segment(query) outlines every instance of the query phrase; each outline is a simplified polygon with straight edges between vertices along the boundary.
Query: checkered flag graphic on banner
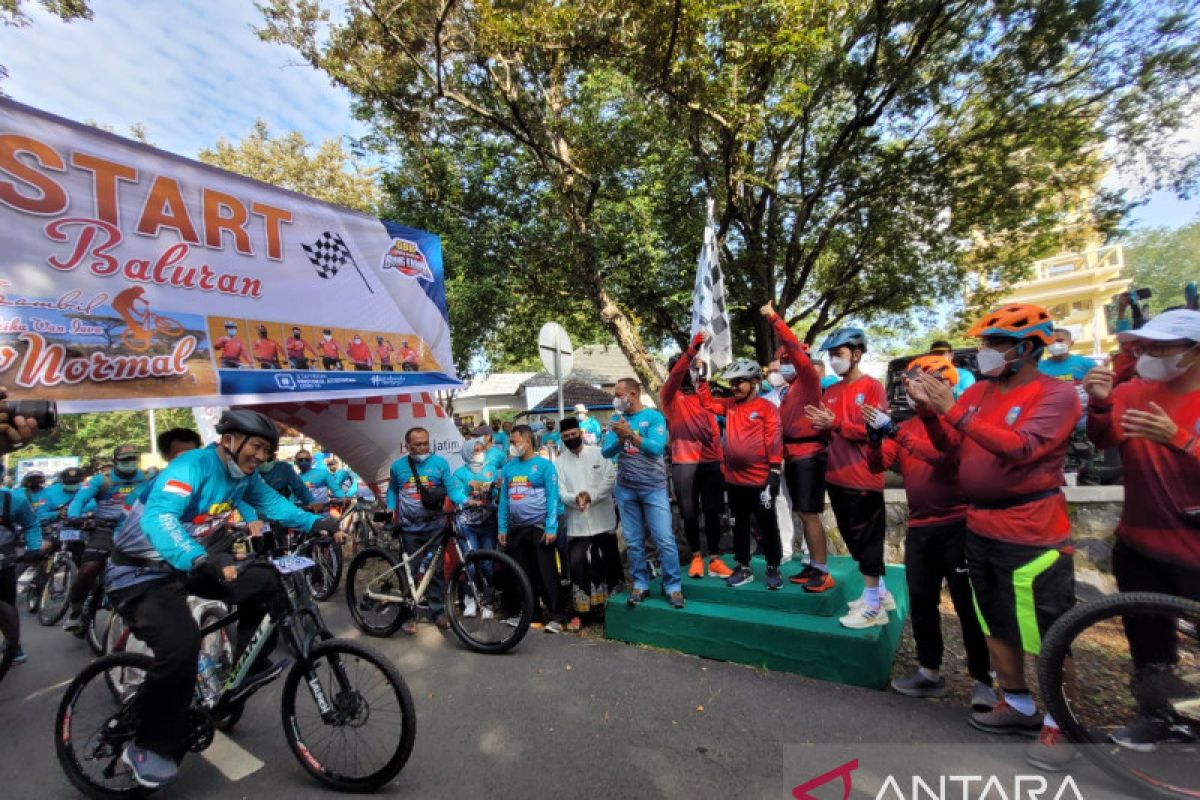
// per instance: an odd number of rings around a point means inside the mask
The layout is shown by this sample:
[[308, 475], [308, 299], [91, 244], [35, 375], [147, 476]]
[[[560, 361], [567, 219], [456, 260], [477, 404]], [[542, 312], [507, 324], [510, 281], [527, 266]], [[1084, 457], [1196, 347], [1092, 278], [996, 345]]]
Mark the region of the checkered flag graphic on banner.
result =
[[709, 330], [712, 335], [699, 354], [713, 369], [720, 369], [731, 363], [733, 359], [731, 332], [725, 301], [723, 277], [719, 261], [719, 246], [717, 240], [717, 229], [714, 216], [714, 202], [710, 199], [708, 203], [704, 242], [698, 260], [694, 294], [691, 336], [703, 329]]
[[326, 279], [336, 276], [341, 268], [349, 263], [358, 272], [369, 292], [374, 293], [358, 266], [349, 248], [338, 233], [326, 231], [312, 244], [302, 244], [301, 246], [314, 266], [319, 277]]

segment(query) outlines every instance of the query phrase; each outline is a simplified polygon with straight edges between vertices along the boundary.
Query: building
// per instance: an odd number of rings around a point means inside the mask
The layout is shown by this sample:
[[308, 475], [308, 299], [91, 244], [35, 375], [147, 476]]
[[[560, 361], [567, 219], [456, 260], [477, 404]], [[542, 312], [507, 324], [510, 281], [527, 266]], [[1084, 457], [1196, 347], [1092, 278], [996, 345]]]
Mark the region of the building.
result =
[[538, 374], [533, 372], [514, 372], [510, 373], [493, 373], [473, 380], [467, 388], [455, 394], [453, 400], [453, 413], [460, 424], [473, 427], [483, 423], [491, 424], [491, 418], [493, 414], [528, 410], [524, 387], [524, 383]]
[[1072, 332], [1074, 339], [1072, 351], [1082, 355], [1111, 353], [1118, 349], [1115, 334], [1110, 331], [1105, 306], [1111, 303], [1114, 296], [1129, 288], [1131, 279], [1121, 277], [1125, 265], [1122, 245], [1090, 245], [1082, 251], [1062, 254], [1035, 262], [1031, 278], [1013, 285], [1004, 302], [1029, 303], [1045, 307], [1054, 318], [1057, 326], [1066, 328]]

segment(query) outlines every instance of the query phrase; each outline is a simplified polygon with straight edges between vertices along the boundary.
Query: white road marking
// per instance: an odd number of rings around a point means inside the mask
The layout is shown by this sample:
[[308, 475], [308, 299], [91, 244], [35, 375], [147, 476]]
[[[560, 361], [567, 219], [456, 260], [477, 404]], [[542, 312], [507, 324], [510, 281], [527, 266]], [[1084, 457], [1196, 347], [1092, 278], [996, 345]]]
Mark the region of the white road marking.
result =
[[200, 755], [232, 783], [250, 775], [262, 768], [265, 764], [221, 732], [216, 732], [212, 744]]
[[69, 678], [56, 684], [34, 692], [24, 698], [24, 702], [27, 702], [65, 687], [70, 684], [73, 678]]

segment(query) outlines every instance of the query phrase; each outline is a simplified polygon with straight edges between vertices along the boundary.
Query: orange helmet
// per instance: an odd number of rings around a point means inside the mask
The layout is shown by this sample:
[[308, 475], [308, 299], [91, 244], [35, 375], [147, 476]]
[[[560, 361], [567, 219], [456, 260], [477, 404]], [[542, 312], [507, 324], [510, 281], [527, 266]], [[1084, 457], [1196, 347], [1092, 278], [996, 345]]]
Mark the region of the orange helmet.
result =
[[942, 356], [932, 355], [922, 355], [909, 362], [906, 371], [916, 369], [948, 380], [953, 387], [958, 384], [958, 372], [950, 360]]
[[992, 311], [985, 315], [968, 331], [968, 335], [977, 337], [990, 336], [1002, 336], [1020, 339], [1033, 338], [1047, 346], [1053, 342], [1053, 333], [1054, 323], [1048, 312], [1040, 306], [1029, 304], [1010, 304]]

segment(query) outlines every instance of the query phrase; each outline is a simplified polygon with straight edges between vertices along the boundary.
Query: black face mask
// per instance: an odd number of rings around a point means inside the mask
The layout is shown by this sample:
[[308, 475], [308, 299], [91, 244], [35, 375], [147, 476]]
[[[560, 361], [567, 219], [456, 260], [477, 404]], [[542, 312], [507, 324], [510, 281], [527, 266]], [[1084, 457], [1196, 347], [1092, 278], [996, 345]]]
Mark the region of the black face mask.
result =
[[44, 487], [44, 483], [40, 482], [32, 482], [27, 484], [27, 488], [30, 492], [35, 493], [40, 492]]
[[312, 460], [296, 460], [296, 466], [303, 471], [306, 471], [312, 467]]
[[583, 440], [581, 436], [577, 438], [563, 439], [563, 445], [573, 452], [577, 452], [583, 447]]

